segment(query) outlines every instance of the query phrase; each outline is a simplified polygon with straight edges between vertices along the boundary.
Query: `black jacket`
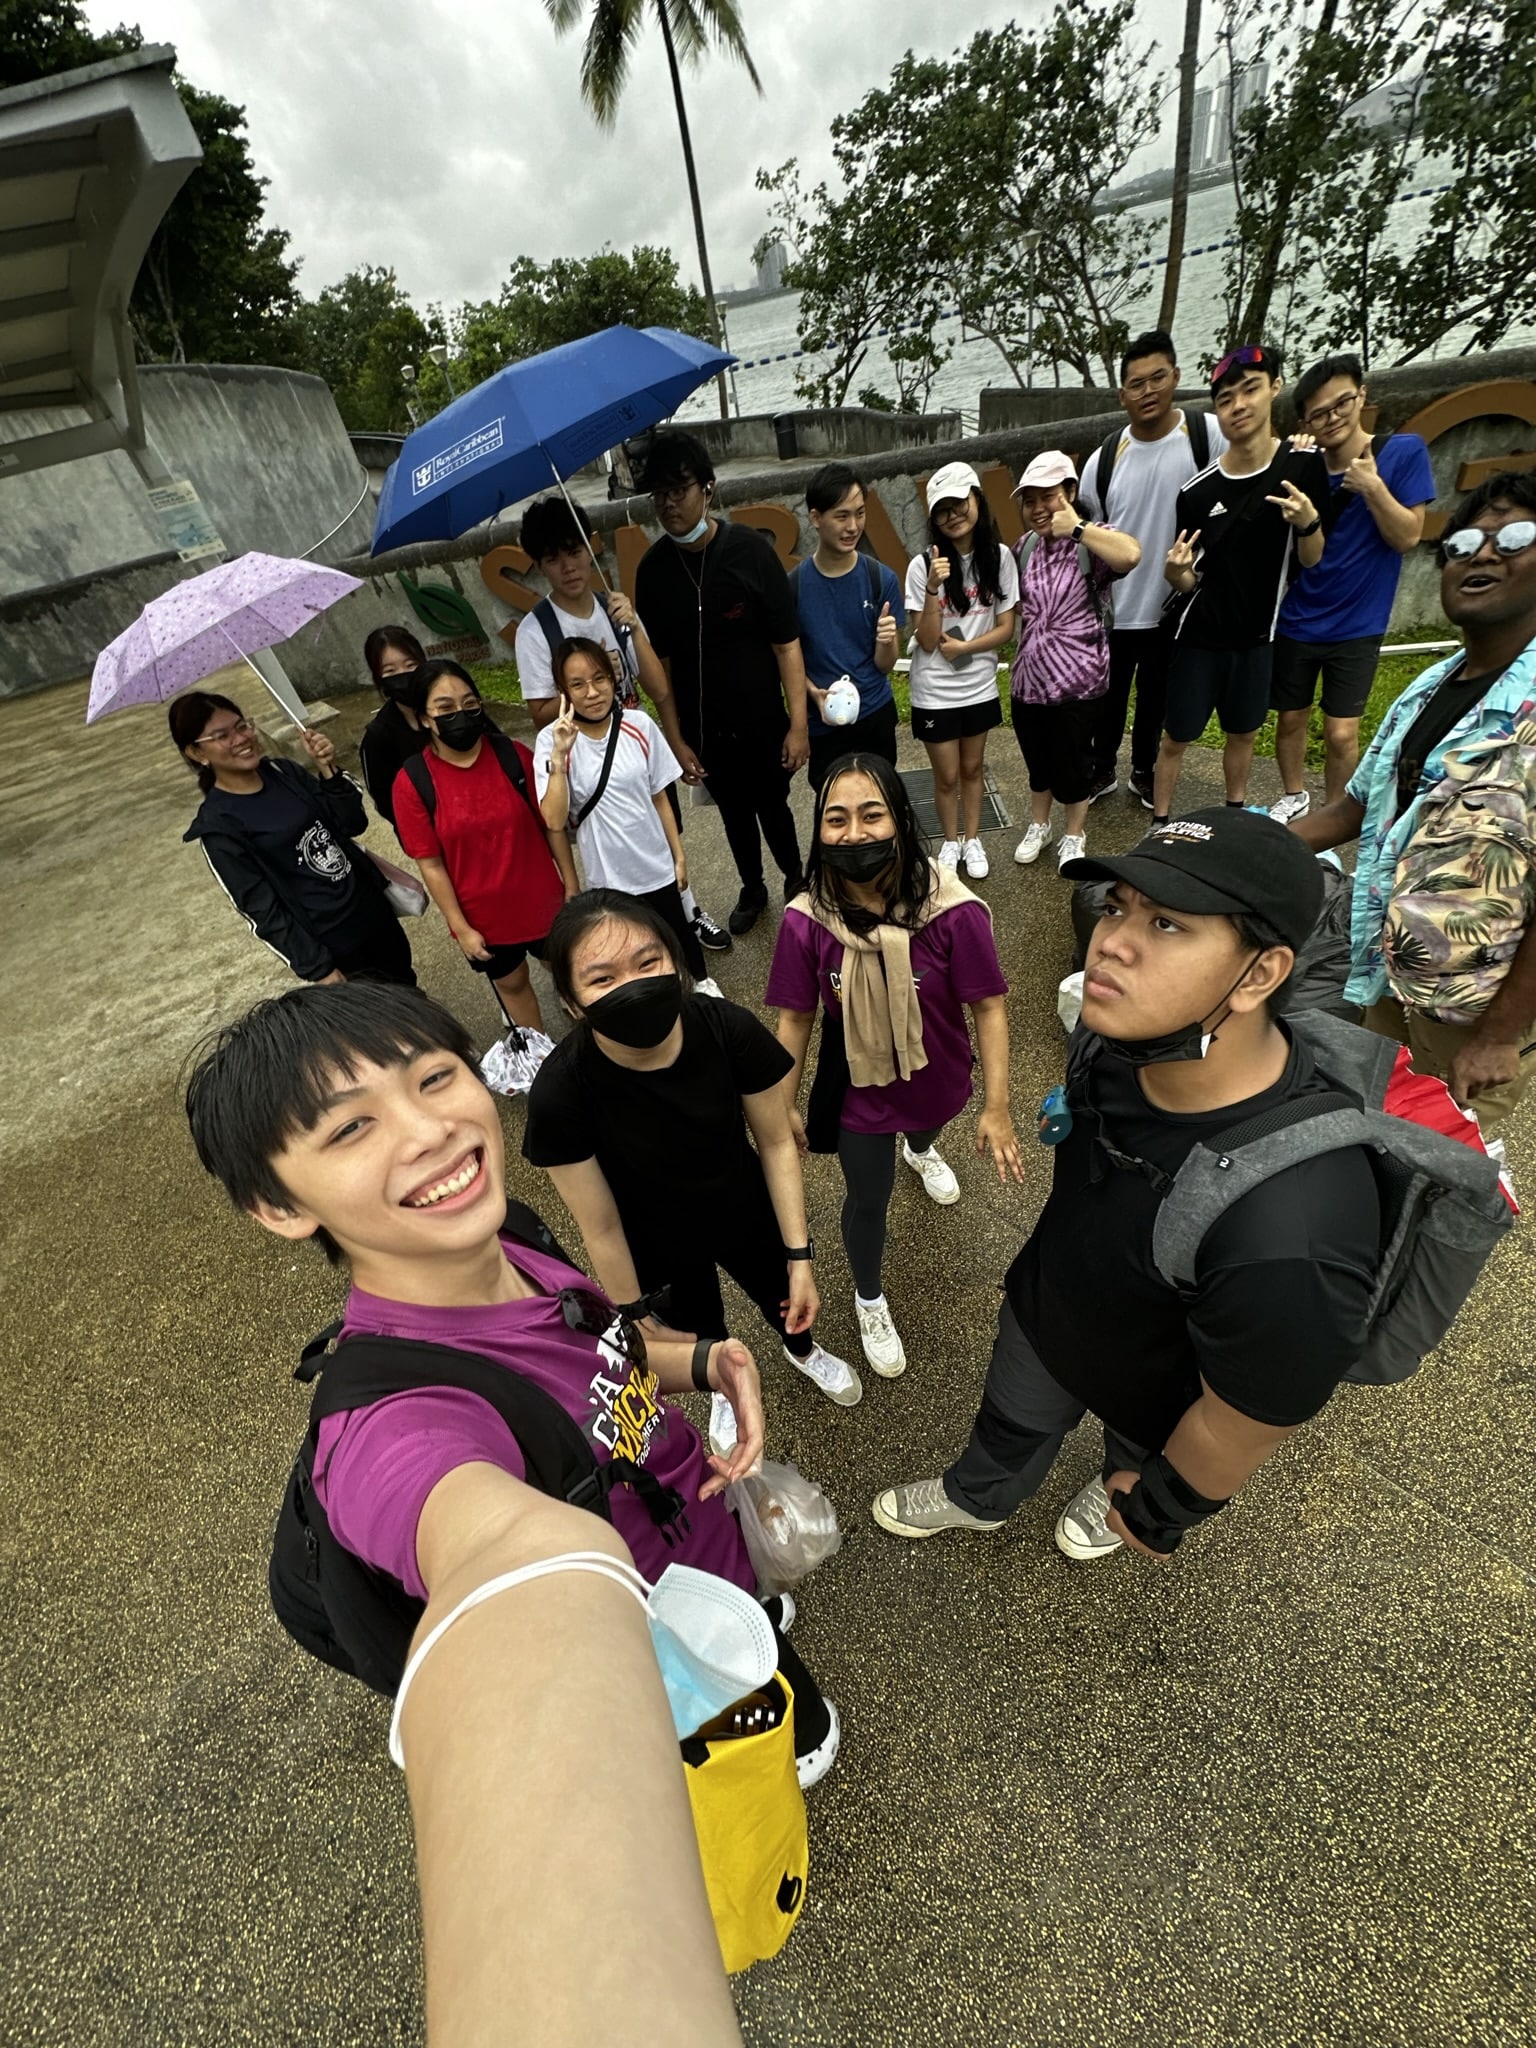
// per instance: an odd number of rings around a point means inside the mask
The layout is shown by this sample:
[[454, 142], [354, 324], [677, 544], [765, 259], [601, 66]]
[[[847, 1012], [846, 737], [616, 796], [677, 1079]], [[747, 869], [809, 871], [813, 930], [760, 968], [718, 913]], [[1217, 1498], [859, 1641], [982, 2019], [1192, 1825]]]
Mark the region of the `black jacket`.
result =
[[359, 759], [364, 785], [377, 811], [393, 827], [393, 787], [400, 768], [408, 758], [426, 749], [431, 738], [424, 727], [411, 727], [396, 702], [386, 701], [368, 724], [359, 741]]
[[[220, 792], [209, 791], [183, 840], [200, 842], [212, 872], [255, 934], [283, 959], [297, 977], [312, 982], [323, 978], [337, 965], [328, 939], [309, 916], [291, 878], [273, 866], [252, 834], [242, 832], [229, 804], [216, 802]], [[368, 820], [361, 790], [350, 777], [340, 774], [324, 779], [283, 757], [262, 757], [261, 771], [307, 805], [350, 863], [353, 901], [378, 898], [386, 885], [376, 865], [354, 841], [366, 829]], [[347, 893], [338, 896], [338, 908], [346, 908]]]

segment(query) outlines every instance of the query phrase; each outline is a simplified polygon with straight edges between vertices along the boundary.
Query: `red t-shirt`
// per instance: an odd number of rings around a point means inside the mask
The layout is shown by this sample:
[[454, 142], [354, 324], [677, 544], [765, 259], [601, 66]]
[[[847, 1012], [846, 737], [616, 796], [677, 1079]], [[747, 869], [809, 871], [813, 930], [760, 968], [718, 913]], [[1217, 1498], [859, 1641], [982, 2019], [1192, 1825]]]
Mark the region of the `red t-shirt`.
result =
[[[423, 755], [436, 792], [436, 814], [431, 820], [404, 767], [392, 788], [396, 831], [403, 849], [414, 859], [442, 858], [467, 922], [491, 945], [513, 945], [545, 938], [564, 899], [564, 887], [544, 833], [527, 799], [515, 789], [488, 742], [483, 742], [470, 768], [447, 764], [431, 748]], [[514, 739], [530, 792], [535, 780], [530, 750]]]

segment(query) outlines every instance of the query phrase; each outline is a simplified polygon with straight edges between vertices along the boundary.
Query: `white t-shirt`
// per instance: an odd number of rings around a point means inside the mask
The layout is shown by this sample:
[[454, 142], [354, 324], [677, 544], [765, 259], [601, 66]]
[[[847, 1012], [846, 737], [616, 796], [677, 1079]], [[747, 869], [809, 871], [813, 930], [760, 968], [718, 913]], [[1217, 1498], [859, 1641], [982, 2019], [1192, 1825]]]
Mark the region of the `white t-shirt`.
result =
[[[1110, 480], [1111, 507], [1104, 506], [1097, 487], [1098, 450], [1089, 457], [1083, 468], [1078, 494], [1079, 507], [1088, 518], [1109, 523], [1138, 539], [1142, 551], [1139, 566], [1117, 582], [1114, 593], [1113, 624], [1116, 629], [1141, 630], [1157, 627], [1171, 587], [1163, 576], [1166, 556], [1176, 537], [1175, 502], [1178, 491], [1199, 469], [1190, 440], [1186, 418], [1181, 409], [1176, 426], [1158, 440], [1147, 442], [1132, 437], [1128, 423], [1122, 433]], [[1228, 445], [1213, 415], [1207, 415], [1210, 462], [1215, 462]]]
[[[999, 648], [951, 664], [936, 649], [925, 653], [914, 637], [911, 643], [909, 676], [912, 705], [925, 709], [958, 709], [985, 702], [998, 694]], [[962, 614], [951, 610], [947, 594], [941, 595], [941, 636], [973, 641], [995, 629], [1001, 614], [1018, 609], [1019, 591], [1017, 568], [1010, 549], [1001, 549], [999, 565], [1000, 597], [996, 603], [980, 603], [974, 576], [974, 556], [961, 556], [960, 565], [970, 608]], [[905, 603], [908, 619], [915, 625], [924, 607], [928, 580], [929, 558], [926, 553], [911, 560], [906, 578]]]
[[[676, 882], [673, 857], [653, 799], [681, 776], [680, 766], [659, 729], [646, 712], [625, 711], [610, 777], [600, 800], [571, 838], [588, 887], [606, 886], [629, 893], [646, 894]], [[598, 738], [579, 732], [567, 770], [572, 818], [597, 786], [609, 737], [607, 728]], [[534, 747], [535, 790], [542, 800], [550, 781], [554, 730], [552, 723], [539, 730]]]
[[[519, 624], [514, 641], [514, 653], [524, 700], [545, 699], [557, 695], [552, 669], [552, 651], [543, 626], [535, 614], [530, 611]], [[620, 652], [619, 641], [601, 603], [594, 595], [592, 616], [580, 619], [549, 599], [562, 634], [568, 638], [588, 638], [614, 652]], [[633, 697], [632, 686], [627, 693]]]

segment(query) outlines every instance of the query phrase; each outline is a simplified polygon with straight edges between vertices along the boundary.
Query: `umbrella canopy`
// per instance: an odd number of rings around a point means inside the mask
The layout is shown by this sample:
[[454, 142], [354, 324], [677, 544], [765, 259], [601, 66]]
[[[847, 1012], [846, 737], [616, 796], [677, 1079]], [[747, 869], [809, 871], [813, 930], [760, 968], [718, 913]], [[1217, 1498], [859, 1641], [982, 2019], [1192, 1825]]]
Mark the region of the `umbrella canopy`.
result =
[[621, 325], [507, 366], [410, 434], [381, 491], [372, 553], [424, 540], [453, 538], [501, 510], [578, 469], [619, 443], [669, 417], [691, 392], [737, 358], [706, 343], [667, 328], [633, 329]]
[[359, 579], [311, 562], [252, 552], [172, 587], [148, 603], [137, 621], [102, 650], [95, 665], [86, 719], [88, 724], [112, 711], [167, 699], [241, 656], [247, 658], [291, 636], [337, 600], [362, 587]]

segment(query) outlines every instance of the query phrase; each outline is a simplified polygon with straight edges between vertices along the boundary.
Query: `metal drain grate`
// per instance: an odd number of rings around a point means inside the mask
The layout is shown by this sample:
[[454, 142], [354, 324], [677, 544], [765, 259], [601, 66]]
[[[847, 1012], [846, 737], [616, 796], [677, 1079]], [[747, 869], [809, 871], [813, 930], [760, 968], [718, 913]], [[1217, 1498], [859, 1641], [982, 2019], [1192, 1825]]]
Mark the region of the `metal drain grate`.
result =
[[[901, 771], [901, 778], [907, 789], [921, 830], [931, 839], [938, 840], [942, 837], [933, 797], [933, 772], [928, 769]], [[980, 828], [982, 832], [1011, 830], [1013, 822], [989, 771], [984, 770], [984, 789]]]

